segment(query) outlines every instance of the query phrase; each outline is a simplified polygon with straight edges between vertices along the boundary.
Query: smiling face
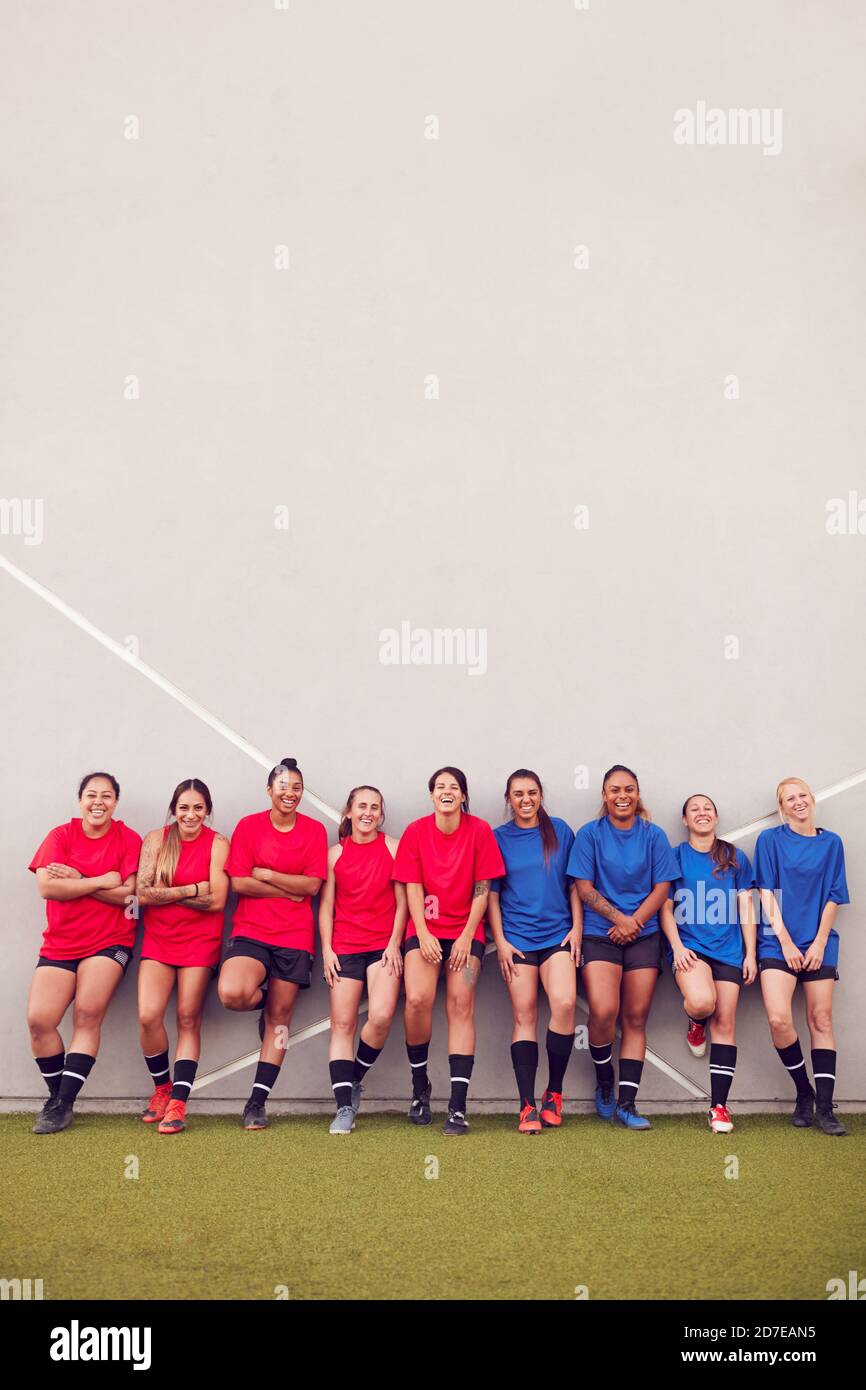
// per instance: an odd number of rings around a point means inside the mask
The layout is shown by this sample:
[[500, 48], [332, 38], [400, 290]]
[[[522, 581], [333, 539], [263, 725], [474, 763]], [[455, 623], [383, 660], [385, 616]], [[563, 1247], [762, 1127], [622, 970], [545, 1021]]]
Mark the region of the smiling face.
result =
[[798, 781], [784, 784], [779, 791], [779, 805], [783, 816], [790, 823], [807, 826], [811, 823], [814, 813], [814, 797], [806, 785]]
[[106, 828], [109, 824], [117, 803], [117, 797], [110, 781], [103, 777], [93, 777], [86, 783], [80, 798], [80, 806], [84, 825], [90, 832], [97, 832]]
[[372, 788], [359, 788], [353, 797], [351, 806], [346, 813], [351, 824], [353, 836], [357, 838], [371, 838], [379, 829], [383, 814], [382, 799]]
[[437, 776], [431, 793], [431, 797], [435, 810], [443, 815], [449, 815], [461, 809], [463, 794], [459, 784], [453, 774], [443, 772]]
[[177, 800], [174, 812], [182, 839], [194, 839], [199, 833], [208, 813], [207, 805], [203, 795], [193, 789], [182, 792]]
[[297, 809], [303, 793], [303, 783], [299, 774], [295, 771], [284, 770], [276, 776], [268, 790], [274, 812], [282, 816], [292, 815]]
[[515, 823], [524, 828], [531, 828], [538, 823], [538, 810], [542, 803], [542, 794], [538, 783], [530, 778], [515, 778], [510, 785], [508, 796], [508, 803], [513, 813]]
[[603, 800], [609, 816], [613, 820], [619, 822], [629, 822], [636, 814], [640, 796], [637, 781], [629, 773], [617, 771], [610, 774], [603, 788]]
[[718, 820], [718, 815], [712, 802], [708, 797], [697, 795], [690, 798], [686, 805], [683, 820], [690, 834], [697, 836], [707, 836], [715, 833]]

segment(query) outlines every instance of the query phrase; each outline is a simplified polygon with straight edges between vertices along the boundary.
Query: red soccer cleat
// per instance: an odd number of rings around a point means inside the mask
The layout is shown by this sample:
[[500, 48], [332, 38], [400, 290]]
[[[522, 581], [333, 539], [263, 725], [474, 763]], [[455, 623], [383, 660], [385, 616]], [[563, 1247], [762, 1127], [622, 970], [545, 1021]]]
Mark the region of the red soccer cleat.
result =
[[559, 1127], [562, 1123], [562, 1094], [546, 1090], [543, 1095], [540, 1116], [542, 1124], [546, 1127]]
[[690, 1050], [694, 1056], [701, 1057], [706, 1053], [706, 1030], [703, 1024], [692, 1022], [687, 1033], [687, 1043]]
[[725, 1105], [718, 1105], [711, 1108], [708, 1113], [708, 1121], [710, 1129], [715, 1133], [727, 1133], [733, 1130], [733, 1125], [730, 1113]]
[[157, 1086], [151, 1096], [146, 1109], [141, 1113], [141, 1119], [146, 1123], [154, 1123], [163, 1119], [169, 1102], [173, 1083], [168, 1082]]
[[542, 1127], [539, 1117], [538, 1112], [536, 1108], [527, 1104], [521, 1110], [518, 1128], [521, 1133], [535, 1134], [541, 1132]]

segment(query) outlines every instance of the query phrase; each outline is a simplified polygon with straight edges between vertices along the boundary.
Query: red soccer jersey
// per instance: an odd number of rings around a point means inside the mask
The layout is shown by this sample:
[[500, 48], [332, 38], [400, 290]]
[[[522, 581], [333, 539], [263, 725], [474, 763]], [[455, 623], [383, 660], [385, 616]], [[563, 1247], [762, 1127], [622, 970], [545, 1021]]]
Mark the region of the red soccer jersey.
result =
[[[253, 867], [270, 868], [285, 874], [327, 878], [327, 834], [322, 824], [300, 813], [296, 814], [295, 824], [291, 831], [281, 832], [274, 827], [269, 810], [243, 817], [233, 833], [226, 870], [231, 877], [251, 877]], [[299, 904], [288, 899], [248, 897], [240, 894], [234, 914], [232, 936], [246, 936], [271, 946], [305, 950], [314, 953], [314, 933], [311, 900], [308, 896]]]
[[[223, 912], [203, 912], [191, 907], [186, 900], [171, 903], [145, 906], [144, 911], [144, 930], [141, 952], [142, 959], [149, 958], [175, 967], [192, 966], [215, 966], [220, 957], [224, 916]], [[204, 825], [198, 836], [192, 841], [181, 840], [180, 856], [173, 877], [173, 887], [209, 881], [212, 849], [216, 831]], [[163, 841], [170, 828], [165, 827], [163, 833]]]
[[[401, 838], [394, 866], [393, 877], [397, 882], [423, 884], [426, 901], [425, 912], [428, 928], [434, 936], [444, 939], [456, 939], [465, 928], [472, 907], [474, 883], [505, 875], [505, 866], [491, 827], [480, 818], [463, 813], [456, 831], [448, 836], [437, 828], [434, 813], [409, 824]], [[485, 938], [483, 918], [474, 932], [474, 939], [483, 942]], [[417, 935], [410, 916], [406, 934], [407, 939]]]
[[396, 907], [396, 898], [392, 878], [394, 863], [384, 832], [379, 832], [376, 839], [367, 843], [357, 843], [349, 836], [341, 842], [342, 848], [334, 869], [336, 889], [334, 911], [333, 948], [338, 954], [342, 951], [352, 953], [381, 950], [387, 946], [393, 930]]
[[[112, 945], [131, 947], [135, 939], [136, 917], [127, 915], [124, 907], [101, 902], [88, 895], [66, 901], [46, 900], [47, 927], [44, 933], [41, 954], [50, 959], [67, 960], [83, 958]], [[33, 872], [52, 863], [62, 863], [75, 868], [86, 878], [98, 877], [111, 871], [119, 871], [122, 882], [137, 871], [142, 841], [140, 836], [121, 821], [112, 819], [106, 833], [95, 839], [84, 834], [82, 818], [73, 818], [68, 823], [52, 829], [41, 844], [28, 867]]]

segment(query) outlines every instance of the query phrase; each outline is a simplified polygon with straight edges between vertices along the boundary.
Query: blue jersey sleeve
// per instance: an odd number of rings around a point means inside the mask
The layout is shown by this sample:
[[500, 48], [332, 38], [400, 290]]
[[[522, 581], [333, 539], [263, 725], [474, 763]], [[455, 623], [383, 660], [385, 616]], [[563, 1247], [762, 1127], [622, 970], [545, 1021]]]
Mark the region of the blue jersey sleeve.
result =
[[591, 823], [580, 828], [576, 835], [570, 852], [566, 871], [568, 876], [574, 879], [584, 879], [595, 883], [596, 877], [596, 866], [595, 845]]
[[[504, 875], [490, 880], [490, 891], [501, 894], [505, 879]], [[499, 827], [494, 827], [493, 833], [498, 845], [504, 863], [506, 862], [505, 857], [504, 842], [499, 833]]]
[[750, 890], [755, 886], [754, 874], [750, 863], [746, 855], [737, 848], [736, 857], [735, 887], [737, 892]]
[[653, 833], [652, 846], [651, 874], [653, 884], [675, 880], [680, 874], [680, 866], [666, 835], [660, 827], [652, 826]]
[[770, 829], [760, 832], [755, 846], [754, 859], [754, 885], [759, 889], [766, 889], [775, 890], [778, 886], [778, 867], [776, 858], [774, 833]]
[[560, 864], [564, 865], [566, 876], [571, 877], [569, 868], [572, 850], [575, 842], [575, 836], [570, 826], [563, 822], [558, 822], [556, 827], [560, 846]]
[[845, 868], [844, 849], [841, 839], [837, 837], [835, 846], [836, 852], [834, 862], [832, 881], [828, 901], [841, 905], [849, 903], [850, 899], [847, 885]]

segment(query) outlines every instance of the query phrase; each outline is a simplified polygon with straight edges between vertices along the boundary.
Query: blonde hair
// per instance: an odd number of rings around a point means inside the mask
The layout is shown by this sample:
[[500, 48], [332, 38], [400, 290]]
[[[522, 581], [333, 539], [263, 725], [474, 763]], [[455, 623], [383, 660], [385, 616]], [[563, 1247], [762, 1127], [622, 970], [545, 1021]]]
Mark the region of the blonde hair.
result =
[[809, 785], [803, 778], [795, 777], [787, 777], [778, 783], [776, 791], [776, 797], [779, 816], [782, 823], [787, 825], [787, 818], [782, 809], [782, 793], [785, 787], [792, 784], [797, 785], [804, 789], [808, 794], [811, 800], [813, 807], [816, 805], [816, 799], [814, 793]]

